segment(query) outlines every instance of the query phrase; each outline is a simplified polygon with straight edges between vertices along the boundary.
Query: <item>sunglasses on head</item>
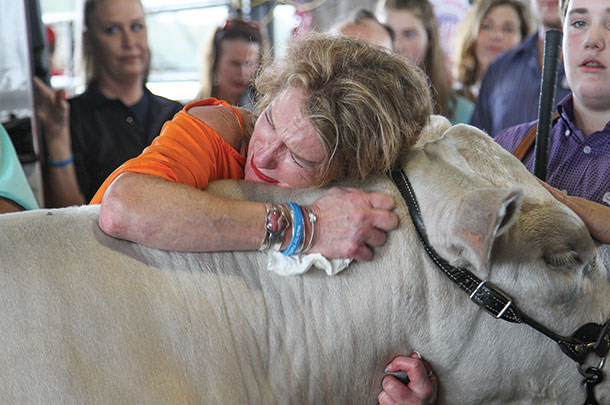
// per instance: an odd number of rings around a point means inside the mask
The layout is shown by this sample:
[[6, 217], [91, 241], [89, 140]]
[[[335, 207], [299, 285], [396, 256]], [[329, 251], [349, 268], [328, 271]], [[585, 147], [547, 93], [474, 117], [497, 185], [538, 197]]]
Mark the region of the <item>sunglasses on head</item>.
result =
[[261, 24], [257, 21], [248, 21], [236, 18], [229, 18], [217, 29], [214, 38], [214, 42], [217, 46], [221, 41], [227, 39], [241, 39], [252, 42], [262, 43]]
[[247, 21], [242, 19], [236, 18], [228, 18], [224, 23], [221, 28], [223, 30], [230, 30], [249, 29], [253, 29], [260, 33], [261, 28], [261, 24], [257, 21]]

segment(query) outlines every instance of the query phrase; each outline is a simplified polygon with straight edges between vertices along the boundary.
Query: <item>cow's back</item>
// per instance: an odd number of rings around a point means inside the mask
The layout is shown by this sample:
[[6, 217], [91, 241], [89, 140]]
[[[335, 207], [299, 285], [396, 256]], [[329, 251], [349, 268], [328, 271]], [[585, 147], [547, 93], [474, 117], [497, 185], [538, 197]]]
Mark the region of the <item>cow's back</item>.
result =
[[[203, 268], [197, 254], [162, 252], [107, 237], [97, 227], [97, 207], [33, 212], [2, 217], [0, 228], [1, 343], [0, 394], [7, 403], [60, 402], [85, 403], [97, 399], [107, 402], [167, 402], [190, 403], [230, 397], [247, 403], [248, 391], [258, 388], [262, 399], [268, 398], [264, 378], [260, 385], [245, 387], [230, 382], [240, 380], [247, 371], [236, 367], [212, 367], [214, 353], [221, 352], [225, 362], [240, 364], [231, 333], [231, 314], [221, 302], [238, 293], [240, 298], [255, 303], [260, 294], [243, 283], [222, 283], [212, 260]], [[215, 259], [230, 263], [232, 254], [217, 254]]]

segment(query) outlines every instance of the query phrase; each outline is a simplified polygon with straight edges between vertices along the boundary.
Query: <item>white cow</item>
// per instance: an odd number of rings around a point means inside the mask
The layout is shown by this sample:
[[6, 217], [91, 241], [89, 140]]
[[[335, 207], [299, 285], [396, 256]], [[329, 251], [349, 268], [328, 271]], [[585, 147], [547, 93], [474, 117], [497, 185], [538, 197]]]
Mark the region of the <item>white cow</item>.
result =
[[[367, 183], [364, 188], [395, 194], [401, 225], [368, 263], [356, 263], [332, 278], [315, 269], [301, 276], [281, 277], [266, 270], [266, 255], [257, 252], [194, 254], [160, 251], [106, 236], [97, 226], [98, 206], [10, 214], [0, 217], [0, 403], [309, 403], [375, 403], [384, 367], [394, 356], [418, 350], [431, 362], [440, 380], [439, 402], [455, 404], [557, 403], [576, 404], [584, 402], [585, 390], [575, 365], [551, 340], [525, 325], [496, 320], [476, 306], [435, 267], [420, 245], [405, 207], [391, 181], [378, 177]], [[417, 194], [430, 241], [437, 251], [452, 263], [467, 267], [481, 278], [491, 280], [511, 295], [523, 311], [558, 333], [568, 335], [586, 322], [604, 323], [610, 315], [610, 248], [596, 245], [581, 222], [571, 211], [553, 199], [523, 167], [487, 136], [469, 126], [456, 126], [447, 131], [443, 138], [410, 152], [403, 163]], [[241, 182], [226, 182], [217, 188], [227, 195], [255, 200], [311, 202], [322, 191], [284, 190]], [[606, 380], [595, 388], [601, 404], [610, 404], [610, 383]]]

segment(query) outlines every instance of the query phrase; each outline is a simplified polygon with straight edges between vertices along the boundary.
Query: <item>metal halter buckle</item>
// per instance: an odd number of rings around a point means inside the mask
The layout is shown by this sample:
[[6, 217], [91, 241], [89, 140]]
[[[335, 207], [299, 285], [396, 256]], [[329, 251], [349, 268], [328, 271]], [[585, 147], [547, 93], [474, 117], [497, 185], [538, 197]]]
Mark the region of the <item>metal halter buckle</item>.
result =
[[482, 280], [478, 285], [474, 291], [470, 295], [470, 299], [490, 314], [497, 318], [501, 318], [512, 305], [512, 301], [510, 297], [500, 289], [492, 283], [486, 280]]

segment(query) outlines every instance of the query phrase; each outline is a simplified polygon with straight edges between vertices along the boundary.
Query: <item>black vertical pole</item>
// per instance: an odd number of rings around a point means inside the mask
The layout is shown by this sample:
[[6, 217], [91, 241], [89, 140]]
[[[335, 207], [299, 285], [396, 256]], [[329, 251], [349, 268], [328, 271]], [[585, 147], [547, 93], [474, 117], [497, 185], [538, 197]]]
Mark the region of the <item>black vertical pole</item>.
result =
[[560, 61], [562, 32], [555, 30], [550, 30], [545, 33], [544, 48], [544, 54], [539, 102], [538, 121], [535, 148], [534, 173], [537, 177], [544, 181], [546, 180], [549, 143], [552, 119], [555, 103], [556, 87], [558, 71], [558, 66]]

